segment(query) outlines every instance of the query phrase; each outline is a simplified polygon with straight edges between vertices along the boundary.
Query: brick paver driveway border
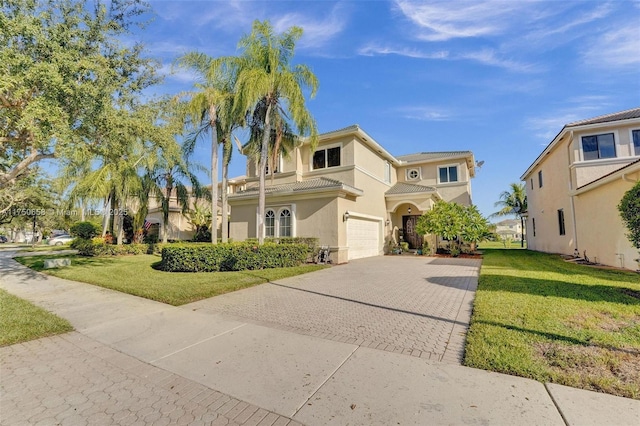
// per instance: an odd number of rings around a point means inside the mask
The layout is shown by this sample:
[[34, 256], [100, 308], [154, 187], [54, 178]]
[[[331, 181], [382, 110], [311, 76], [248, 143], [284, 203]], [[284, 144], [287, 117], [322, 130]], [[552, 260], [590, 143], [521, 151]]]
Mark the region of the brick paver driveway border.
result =
[[225, 315], [293, 332], [387, 351], [460, 364], [464, 354], [464, 342], [470, 319], [481, 261], [477, 259], [464, 259], [394, 256], [384, 256], [357, 260], [314, 273], [289, 278], [186, 305], [185, 308]]

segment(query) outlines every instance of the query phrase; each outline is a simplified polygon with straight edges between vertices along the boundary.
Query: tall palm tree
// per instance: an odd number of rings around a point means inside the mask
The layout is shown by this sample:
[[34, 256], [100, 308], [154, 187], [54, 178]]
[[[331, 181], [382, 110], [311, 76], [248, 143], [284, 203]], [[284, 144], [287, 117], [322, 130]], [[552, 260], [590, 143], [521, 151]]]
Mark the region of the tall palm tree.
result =
[[221, 72], [217, 61], [205, 54], [196, 52], [192, 52], [184, 55], [178, 59], [177, 65], [195, 72], [199, 78], [195, 85], [195, 90], [188, 97], [186, 116], [192, 129], [191, 133], [185, 142], [192, 147], [198, 138], [209, 133], [211, 137], [211, 179], [212, 243], [217, 244], [218, 179], [219, 135], [219, 114], [221, 104], [232, 102], [232, 94], [224, 89], [228, 86], [224, 81], [225, 77]]
[[510, 183], [510, 191], [503, 191], [499, 196], [500, 200], [493, 204], [496, 207], [500, 207], [500, 210], [492, 214], [493, 217], [500, 216], [514, 215], [520, 219], [522, 232], [521, 247], [524, 247], [524, 236], [525, 232], [524, 223], [524, 216], [527, 211], [527, 200], [525, 186], [523, 183]]
[[260, 143], [260, 154], [258, 167], [259, 181], [258, 222], [258, 240], [261, 245], [264, 241], [265, 232], [264, 225], [265, 203], [265, 175], [269, 152], [269, 143], [271, 135], [274, 114], [278, 113], [282, 117], [288, 117], [296, 125], [298, 133], [302, 135], [309, 135], [313, 146], [317, 140], [317, 130], [315, 121], [306, 107], [303, 89], [309, 89], [311, 98], [315, 96], [318, 85], [318, 79], [307, 66], [299, 64], [294, 66], [292, 62], [296, 43], [302, 35], [303, 31], [300, 27], [293, 27], [281, 34], [276, 34], [268, 21], [254, 21], [251, 33], [240, 40], [239, 47], [243, 49], [242, 62], [235, 87], [234, 108], [237, 112], [254, 111], [261, 105], [265, 106], [264, 118], [262, 122], [262, 139]]

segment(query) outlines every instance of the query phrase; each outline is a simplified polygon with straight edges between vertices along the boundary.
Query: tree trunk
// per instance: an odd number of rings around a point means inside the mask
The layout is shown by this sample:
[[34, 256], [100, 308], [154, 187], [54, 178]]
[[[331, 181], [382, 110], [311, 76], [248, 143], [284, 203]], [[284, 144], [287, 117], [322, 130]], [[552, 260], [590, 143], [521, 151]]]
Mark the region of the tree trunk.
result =
[[222, 200], [222, 225], [221, 234], [222, 242], [224, 243], [228, 242], [228, 200], [227, 196], [228, 186], [228, 164], [225, 160], [222, 167], [222, 192], [221, 196]]
[[163, 215], [163, 230], [162, 243], [168, 243], [168, 229], [169, 215], [170, 209], [171, 195], [173, 188], [171, 185], [167, 185], [165, 189], [166, 191], [165, 198], [166, 196], [166, 202], [164, 203], [162, 211]]
[[109, 225], [109, 220], [110, 216], [109, 212], [111, 203], [111, 195], [108, 195], [104, 202], [103, 218], [102, 229], [102, 237], [104, 238], [108, 229]]
[[117, 231], [117, 239], [116, 241], [117, 245], [122, 245], [124, 237], [123, 220], [123, 215], [121, 211], [121, 201], [119, 200], [113, 203], [114, 211], [114, 217], [115, 227]]
[[265, 186], [265, 182], [266, 166], [268, 158], [268, 149], [271, 126], [270, 125], [270, 117], [271, 105], [269, 102], [265, 115], [265, 119], [263, 133], [258, 171], [259, 177], [259, 190], [258, 215], [257, 219], [258, 223], [258, 242], [261, 246], [264, 243], [265, 233], [264, 221], [265, 217], [265, 201], [266, 197]]
[[218, 226], [217, 211], [218, 187], [218, 155], [219, 145], [217, 137], [217, 115], [216, 108], [213, 104], [209, 109], [210, 130], [212, 135], [211, 169], [211, 210], [212, 214], [211, 233], [211, 240], [212, 244], [217, 244], [217, 230]]

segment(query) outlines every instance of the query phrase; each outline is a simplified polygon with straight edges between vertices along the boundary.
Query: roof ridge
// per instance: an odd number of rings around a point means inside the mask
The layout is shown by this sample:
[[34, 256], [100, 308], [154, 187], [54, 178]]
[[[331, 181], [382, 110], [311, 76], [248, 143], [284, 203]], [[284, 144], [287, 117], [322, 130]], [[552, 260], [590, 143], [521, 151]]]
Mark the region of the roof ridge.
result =
[[[597, 121], [605, 119], [632, 112], [637, 111], [640, 115], [640, 107], [636, 107], [628, 109], [611, 113], [604, 114], [597, 116], [572, 122], [566, 124], [565, 127], [570, 127], [583, 124], [594, 121]], [[618, 120], [629, 119], [627, 118], [622, 118]], [[617, 120], [610, 120], [613, 121], [619, 121]]]

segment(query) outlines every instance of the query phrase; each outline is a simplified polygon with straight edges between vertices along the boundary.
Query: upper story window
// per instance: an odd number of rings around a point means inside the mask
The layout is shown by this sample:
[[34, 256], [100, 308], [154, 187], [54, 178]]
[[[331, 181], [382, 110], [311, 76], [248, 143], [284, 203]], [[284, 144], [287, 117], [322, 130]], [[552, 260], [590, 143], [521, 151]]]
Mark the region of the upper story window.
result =
[[543, 186], [543, 177], [541, 169], [538, 173], [538, 184], [540, 188]]
[[532, 179], [531, 177], [530, 181], [530, 185], [532, 190], [534, 189], [533, 177]]
[[387, 161], [385, 161], [384, 170], [384, 181], [388, 183], [392, 182], [391, 181], [391, 166], [389, 162]]
[[[282, 169], [283, 165], [283, 159], [282, 154], [279, 154], [278, 157], [274, 163], [274, 173], [280, 173]], [[268, 160], [265, 170], [265, 172], [267, 175], [271, 173], [270, 166], [271, 160]]]
[[609, 133], [600, 135], [586, 136], [582, 137], [583, 160], [592, 160], [610, 158], [616, 158], [616, 153], [614, 135], [613, 133]]
[[408, 169], [406, 172], [406, 179], [409, 180], [416, 180], [420, 178], [420, 169], [414, 168], [416, 169]]
[[634, 149], [634, 153], [636, 156], [640, 156], [640, 130], [633, 130], [632, 133], [632, 137]]
[[338, 146], [318, 150], [314, 152], [312, 162], [313, 169], [321, 169], [331, 167], [336, 167], [341, 165], [341, 148]]
[[458, 182], [458, 166], [445, 166], [438, 168], [439, 176], [439, 182], [441, 183]]

